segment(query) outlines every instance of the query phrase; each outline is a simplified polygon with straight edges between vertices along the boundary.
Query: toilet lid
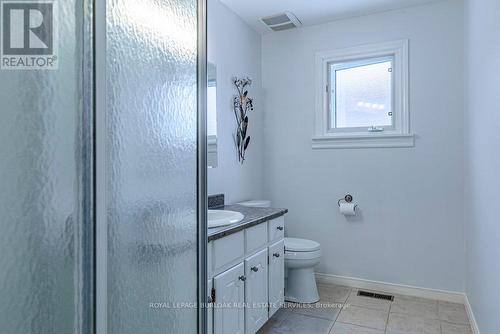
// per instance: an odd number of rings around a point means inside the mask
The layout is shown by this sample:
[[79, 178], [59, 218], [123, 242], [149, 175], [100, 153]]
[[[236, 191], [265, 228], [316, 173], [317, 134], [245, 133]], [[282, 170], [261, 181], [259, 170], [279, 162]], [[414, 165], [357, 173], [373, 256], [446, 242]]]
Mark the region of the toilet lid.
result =
[[311, 240], [295, 238], [285, 238], [285, 250], [299, 252], [306, 252], [315, 251], [320, 249], [320, 244], [317, 242]]

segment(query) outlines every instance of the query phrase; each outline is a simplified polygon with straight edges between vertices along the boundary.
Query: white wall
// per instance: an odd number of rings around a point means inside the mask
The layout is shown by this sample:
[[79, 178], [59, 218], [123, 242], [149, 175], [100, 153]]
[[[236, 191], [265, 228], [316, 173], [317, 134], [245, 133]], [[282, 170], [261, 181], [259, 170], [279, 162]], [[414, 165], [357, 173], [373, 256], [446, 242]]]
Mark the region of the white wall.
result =
[[[217, 0], [208, 0], [208, 60], [217, 65], [217, 78], [218, 154], [218, 167], [208, 170], [208, 194], [225, 193], [227, 203], [253, 198], [261, 198], [263, 194], [263, 170], [262, 166], [263, 148], [263, 116], [261, 98], [261, 37], [244, 23], [240, 18]], [[249, 114], [249, 133], [251, 140], [247, 153], [247, 159], [243, 165], [238, 162], [237, 151], [233, 138], [236, 122], [232, 107], [232, 98], [237, 93], [231, 81], [234, 76], [248, 76], [254, 80], [248, 95], [254, 98], [255, 108], [253, 112]]]
[[500, 301], [500, 220], [498, 216], [498, 207], [500, 200], [500, 90], [500, 46], [498, 39], [500, 32], [500, 2], [496, 0], [469, 0], [466, 8], [467, 24], [468, 78], [466, 88], [468, 100], [466, 116], [467, 131], [466, 144], [467, 149], [466, 178], [467, 182], [466, 193], [467, 204], [466, 217], [466, 244], [467, 260], [466, 291], [480, 329], [482, 334], [491, 334], [498, 333], [500, 326]]
[[[323, 257], [318, 272], [431, 288], [464, 291], [463, 180], [463, 81], [464, 47], [463, 6], [461, 1], [449, 1], [355, 18], [262, 36], [262, 64], [265, 119], [265, 194], [276, 206], [289, 208], [287, 219], [288, 235], [313, 239], [321, 243]], [[410, 99], [411, 129], [417, 136], [416, 147], [393, 149], [349, 149], [311, 150], [314, 121], [314, 56], [317, 51], [395, 40], [404, 38], [410, 39]], [[338, 213], [336, 200], [351, 192], [362, 211], [359, 216], [349, 221]]]

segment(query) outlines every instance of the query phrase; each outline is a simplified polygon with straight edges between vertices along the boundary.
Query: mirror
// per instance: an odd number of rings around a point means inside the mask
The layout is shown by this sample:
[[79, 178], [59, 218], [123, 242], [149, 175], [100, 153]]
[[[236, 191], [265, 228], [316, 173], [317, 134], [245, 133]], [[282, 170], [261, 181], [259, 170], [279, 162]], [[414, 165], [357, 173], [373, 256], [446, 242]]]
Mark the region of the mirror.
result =
[[218, 163], [217, 144], [217, 109], [216, 105], [217, 101], [217, 69], [215, 64], [209, 62], [207, 68], [207, 81], [208, 79], [207, 88], [207, 162], [209, 168], [213, 168], [217, 167]]

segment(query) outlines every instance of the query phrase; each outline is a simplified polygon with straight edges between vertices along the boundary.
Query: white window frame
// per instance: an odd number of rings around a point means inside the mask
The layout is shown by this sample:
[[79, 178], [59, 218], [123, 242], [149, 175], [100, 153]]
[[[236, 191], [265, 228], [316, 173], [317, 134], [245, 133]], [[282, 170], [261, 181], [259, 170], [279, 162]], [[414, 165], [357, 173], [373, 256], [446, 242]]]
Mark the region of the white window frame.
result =
[[[410, 132], [409, 116], [408, 89], [409, 66], [408, 61], [408, 40], [395, 41], [359, 46], [342, 49], [320, 52], [316, 53], [316, 102], [315, 133], [312, 139], [312, 145], [313, 149], [336, 148], [398, 147], [414, 147], [414, 136]], [[330, 129], [330, 99], [329, 88], [330, 72], [329, 67], [334, 63], [388, 57], [393, 57], [393, 126], [383, 128], [382, 132], [371, 132], [367, 128], [352, 128]]]

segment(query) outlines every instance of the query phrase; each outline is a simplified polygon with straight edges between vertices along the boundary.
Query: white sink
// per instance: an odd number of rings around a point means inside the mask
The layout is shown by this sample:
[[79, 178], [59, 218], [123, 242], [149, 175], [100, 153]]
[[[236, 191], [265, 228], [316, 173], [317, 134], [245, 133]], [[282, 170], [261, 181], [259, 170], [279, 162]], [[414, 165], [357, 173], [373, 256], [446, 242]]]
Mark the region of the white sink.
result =
[[208, 210], [208, 228], [212, 228], [217, 227], [224, 226], [236, 223], [241, 221], [245, 216], [239, 212], [232, 211], [228, 210]]

